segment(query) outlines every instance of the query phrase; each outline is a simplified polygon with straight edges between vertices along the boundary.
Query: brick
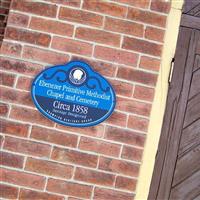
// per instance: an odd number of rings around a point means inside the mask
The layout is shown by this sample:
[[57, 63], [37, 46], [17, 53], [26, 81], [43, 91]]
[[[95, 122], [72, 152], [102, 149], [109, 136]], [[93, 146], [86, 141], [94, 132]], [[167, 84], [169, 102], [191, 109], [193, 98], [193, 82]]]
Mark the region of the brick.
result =
[[126, 80], [133, 81], [139, 83], [140, 83], [151, 86], [155, 86], [157, 81], [157, 75], [155, 74], [150, 73], [139, 70], [132, 69], [130, 68], [121, 67], [118, 69], [117, 76], [118, 77]]
[[9, 11], [9, 9], [7, 8], [1, 7], [0, 10], [0, 14], [4, 15], [8, 15]]
[[[0, 16], [1, 22], [0, 24], [1, 24], [1, 27], [6, 27], [6, 22], [8, 17], [8, 13], [7, 14], [3, 14], [5, 12], [5, 10], [3, 11], [4, 8], [2, 8], [2, 5], [0, 9], [0, 14], [2, 15]], [[5, 9], [7, 9], [6, 7]], [[2, 13], [2, 14], [1, 13]]]
[[141, 8], [147, 8], [149, 4], [149, 1], [145, 0], [113, 0], [113, 1], [126, 4], [129, 5]]
[[1, 198], [10, 199], [17, 199], [18, 193], [18, 188], [12, 186], [6, 185], [1, 183], [0, 185], [1, 191], [0, 196]]
[[80, 199], [72, 197], [68, 197], [68, 200], [83, 200], [81, 199]]
[[32, 78], [20, 76], [21, 77], [18, 77], [17, 83], [16, 87], [20, 89], [30, 91], [31, 90], [31, 86], [33, 79]]
[[42, 16], [52, 17], [56, 17], [57, 10], [57, 6], [55, 5], [48, 4], [46, 3], [38, 2], [23, 0], [13, 0], [12, 4], [11, 9], [20, 11], [34, 14]]
[[25, 170], [31, 171], [34, 172], [41, 174], [45, 174], [50, 176], [54, 176], [62, 178], [70, 179], [72, 176], [73, 171], [73, 167], [72, 166], [60, 164], [52, 162], [45, 160], [41, 160], [32, 158], [28, 158], [26, 162]]
[[4, 35], [6, 27], [6, 17], [5, 20], [3, 15], [2, 19], [3, 18], [2, 20], [0, 15], [0, 21], [1, 19], [0, 24], [0, 40], [1, 38], [0, 42], [1, 46], [4, 38]]
[[91, 56], [92, 54], [92, 49], [93, 49], [92, 45], [85, 42], [78, 41], [71, 39], [67, 39], [59, 37], [54, 37], [52, 41], [52, 48], [66, 52], [75, 53], [75, 54], [79, 54], [87, 56]]
[[[6, 21], [7, 17], [5, 16], [1, 16], [1, 18], [0, 19], [1, 19], [0, 23], [0, 27], [4, 29], [3, 30], [2, 32], [3, 34], [6, 27]], [[3, 35], [1, 35], [2, 40], [0, 41], [3, 41]]]
[[1, 177], [3, 182], [11, 183], [14, 184], [22, 186], [29, 187], [37, 189], [43, 189], [45, 184], [45, 178], [41, 176], [37, 175], [30, 174], [23, 172], [10, 170], [8, 169], [1, 169]]
[[136, 85], [135, 87], [133, 96], [134, 98], [148, 101], [152, 102], [154, 97], [154, 89], [152, 88], [150, 88], [142, 86]]
[[0, 135], [0, 147], [1, 149], [4, 141], [4, 136], [2, 135]]
[[73, 135], [66, 132], [65, 133], [60, 131], [54, 130], [49, 129], [36, 126], [33, 126], [32, 128], [31, 135], [30, 137], [35, 139], [55, 144], [72, 147], [76, 147], [78, 138], [76, 135]]
[[62, 180], [49, 179], [48, 182], [47, 187], [47, 191], [55, 192], [58, 193], [62, 194], [69, 195], [77, 197], [85, 198], [89, 199], [91, 195], [92, 191], [92, 187], [91, 186], [87, 186], [82, 184], [75, 183], [62, 181]]
[[108, 77], [112, 77], [115, 76], [116, 68], [117, 68], [116, 65], [109, 63], [108, 63], [101, 61], [89, 59], [84, 58], [75, 56], [72, 56], [72, 60], [80, 60], [85, 62], [92, 66], [94, 70], [103, 75]]
[[97, 59], [98, 58], [109, 61], [121, 64], [131, 65], [132, 66], [136, 66], [137, 64], [138, 59], [138, 55], [134, 53], [132, 53], [125, 51], [111, 48], [99, 46], [96, 46], [95, 49], [94, 55]]
[[3, 42], [1, 48], [1, 53], [7, 55], [18, 57], [20, 57], [22, 49], [22, 45], [14, 43], [7, 42]]
[[152, 25], [158, 26], [161, 27], [165, 27], [166, 23], [166, 16], [165, 16], [151, 12], [145, 10], [141, 10], [133, 8], [129, 8], [128, 13], [128, 14], [127, 18], [131, 20], [134, 20], [138, 21]]
[[122, 111], [127, 111], [125, 112], [133, 113], [141, 115], [148, 116], [150, 115], [151, 107], [151, 105], [149, 104], [137, 101], [128, 99], [126, 98], [118, 97], [117, 99], [117, 103], [116, 108]]
[[161, 56], [162, 50], [162, 45], [161, 45], [154, 43], [143, 40], [127, 37], [124, 37], [124, 39], [123, 43], [122, 48], [135, 51], [151, 55], [156, 56]]
[[0, 22], [1, 27], [6, 27], [6, 24], [7, 16], [3, 15], [2, 14], [0, 18], [1, 20], [1, 24]]
[[1, 132], [6, 134], [19, 136], [20, 137], [27, 137], [29, 128], [29, 125], [27, 124], [23, 124], [18, 122], [14, 122], [6, 120], [1, 119], [0, 121], [1, 127]]
[[[9, 16], [5, 15], [0, 15], [0, 21], [1, 19], [0, 23], [0, 27], [4, 30], [1, 31], [3, 34], [6, 28], [6, 24], [7, 18]], [[0, 35], [1, 40], [1, 44], [4, 38], [4, 35], [2, 35], [4, 34]]]
[[6, 137], [5, 140], [4, 145], [4, 149], [15, 152], [31, 155], [36, 156], [45, 157], [49, 157], [50, 153], [50, 146], [48, 145], [35, 142], [34, 142], [27, 140], [17, 139], [19, 138]]
[[126, 126], [127, 119], [127, 115], [126, 114], [115, 111], [112, 113], [112, 114], [105, 122], [109, 124], [120, 126]]
[[10, 12], [8, 18], [7, 24], [10, 25], [14, 25], [20, 27], [28, 27], [29, 20], [29, 16], [28, 15], [16, 13]]
[[41, 46], [48, 47], [50, 43], [51, 39], [51, 36], [47, 34], [35, 32], [33, 31], [27, 30], [16, 28], [11, 27], [7, 27], [5, 35], [5, 38], [8, 39], [18, 41], [24, 42]]
[[69, 60], [69, 56], [65, 54], [59, 53], [53, 51], [45, 50], [37, 48], [26, 46], [24, 48], [23, 54], [23, 58], [25, 58], [35, 60], [46, 63], [53, 64], [64, 64]]
[[0, 45], [2, 45], [2, 40], [3, 42], [4, 36], [3, 35], [0, 35]]
[[47, 200], [64, 200], [64, 197], [63, 197], [56, 195], [43, 192], [36, 191], [25, 189], [20, 189], [19, 198], [20, 200], [27, 199], [27, 200], [30, 199]]
[[41, 71], [42, 67], [42, 66], [38, 64], [34, 64], [30, 62], [21, 61], [21, 60], [12, 59], [4, 58], [0, 57], [0, 69], [5, 70], [7, 70], [11, 72], [15, 72], [20, 73], [24, 75], [35, 75]]
[[121, 38], [120, 35], [119, 35], [112, 33], [100, 30], [93, 29], [81, 27], [78, 27], [76, 30], [76, 32], [75, 37], [81, 39], [98, 43], [103, 44], [119, 47], [120, 46], [120, 42]]
[[24, 158], [22, 156], [16, 155], [10, 153], [4, 152], [0, 152], [0, 165], [1, 165], [17, 168], [23, 168], [23, 166]]
[[64, 5], [76, 7], [80, 7], [81, 0], [49, 0], [50, 2]]
[[113, 87], [117, 95], [118, 94], [124, 96], [131, 97], [133, 93], [133, 88], [134, 88], [133, 84], [128, 83], [121, 81], [112, 79], [110, 80], [109, 81]]
[[153, 0], [151, 1], [151, 5], [150, 9], [158, 12], [165, 13], [169, 13], [171, 4], [171, 2], [169, 2], [161, 0]]
[[0, 103], [0, 116], [7, 116], [9, 110], [9, 106], [8, 105], [4, 103]]
[[106, 189], [99, 188], [95, 188], [94, 193], [94, 200], [133, 200], [134, 196], [134, 194], [126, 193], [127, 192], [122, 192], [114, 190]]
[[128, 162], [123, 160], [112, 159], [110, 158], [100, 157], [99, 162], [99, 169], [111, 172], [127, 175], [137, 177], [139, 173], [139, 165], [135, 163]]
[[108, 186], [112, 186], [114, 184], [115, 176], [113, 175], [100, 172], [92, 170], [85, 169], [81, 168], [76, 168], [75, 176], [75, 180], [81, 181], [98, 185]]
[[75, 127], [76, 128], [72, 127], [68, 127], [57, 124], [56, 126], [59, 130], [60, 129], [72, 132], [81, 134], [86, 135], [92, 136], [94, 137], [98, 137], [98, 138], [103, 136], [104, 132], [104, 126], [100, 124], [101, 125], [98, 125], [90, 127], [85, 127], [81, 128]]
[[79, 152], [74, 150], [65, 149], [54, 147], [51, 158], [54, 160], [66, 163], [78, 164], [79, 165], [90, 167], [96, 167], [97, 163], [97, 156], [88, 154], [86, 153]]
[[59, 19], [66, 20], [66, 21], [70, 21], [82, 24], [84, 24], [97, 27], [101, 27], [103, 23], [103, 16], [85, 11], [81, 10], [77, 10], [68, 8], [61, 7], [60, 10], [59, 15]]
[[158, 41], [159, 42], [163, 42], [164, 40], [164, 35], [165, 31], [163, 30], [152, 27], [146, 27], [145, 34], [145, 38], [149, 39], [150, 40]]
[[34, 105], [33, 105], [30, 93], [31, 92], [27, 92], [15, 90], [10, 88], [0, 87], [2, 98], [2, 100], [8, 102], [12, 103], [16, 103], [25, 105], [34, 107]]
[[56, 21], [33, 17], [31, 20], [30, 25], [29, 27], [34, 30], [44, 31], [50, 33], [52, 33], [60, 35], [68, 36], [72, 36], [74, 27], [72, 25]]
[[83, 9], [85, 9], [101, 13], [113, 16], [121, 17], [125, 17], [127, 10], [128, 9], [124, 6], [118, 5], [110, 2], [94, 0], [92, 1], [84, 1], [83, 5]]
[[136, 161], [141, 162], [143, 153], [143, 151], [144, 150], [133, 147], [127, 146], [123, 146], [122, 154], [122, 158], [123, 158]]
[[1, 29], [0, 33], [1, 31], [0, 40], [1, 38], [0, 42], [1, 40], [1, 45], [4, 38], [4, 33], [6, 28], [6, 24], [7, 16], [1, 15], [0, 18], [1, 22], [0, 20], [0, 27]]
[[79, 149], [83, 150], [90, 151], [102, 154], [113, 156], [118, 156], [120, 152], [120, 147], [122, 146], [114, 144], [98, 140], [84, 137], [81, 137], [79, 145]]
[[149, 120], [147, 119], [142, 118], [134, 116], [129, 115], [128, 123], [128, 127], [136, 130], [147, 132], [148, 128]]
[[159, 71], [160, 67], [160, 60], [145, 56], [142, 56], [140, 62], [139, 67], [144, 69], [156, 71]]
[[10, 1], [9, 0], [7, 1], [3, 1], [1, 2], [1, 6], [5, 8], [10, 8]]
[[3, 85], [13, 87], [13, 86], [15, 82], [15, 78], [16, 78], [14, 74], [9, 74], [4, 72], [0, 72], [0, 85]]
[[[0, 27], [0, 34], [2, 38], [2, 35], [4, 35], [4, 31], [5, 31], [4, 27]], [[2, 41], [1, 39], [1, 43], [2, 45]]]
[[126, 34], [136, 36], [141, 37], [143, 36], [144, 28], [142, 24], [140, 24], [124, 20], [117, 19], [106, 17], [105, 24], [105, 29], [108, 30], [112, 31]]
[[136, 132], [124, 129], [122, 129], [114, 127], [106, 127], [105, 138], [105, 139], [112, 140], [123, 143], [137, 146], [142, 147], [144, 146], [145, 139], [144, 135], [140, 134]]
[[119, 176], [116, 178], [116, 182], [115, 187], [121, 189], [130, 190], [132, 192], [136, 190], [136, 186], [137, 180], [135, 179], [128, 178], [120, 176]]

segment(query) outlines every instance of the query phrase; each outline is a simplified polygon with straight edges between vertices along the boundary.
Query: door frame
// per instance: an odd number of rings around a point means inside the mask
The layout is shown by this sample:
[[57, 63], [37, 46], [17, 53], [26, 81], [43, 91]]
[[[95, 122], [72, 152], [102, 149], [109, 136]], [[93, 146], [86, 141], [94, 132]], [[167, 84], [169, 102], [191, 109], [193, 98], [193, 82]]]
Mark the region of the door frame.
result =
[[156, 86], [154, 102], [153, 102], [151, 114], [150, 118], [150, 122], [145, 146], [144, 151], [138, 182], [136, 190], [136, 195], [135, 200], [144, 200], [148, 199], [148, 196], [152, 177], [154, 168], [156, 153], [158, 149], [158, 145], [161, 133], [162, 124], [165, 110], [168, 91], [168, 86], [169, 86], [168, 82], [171, 66], [171, 62], [173, 57], [175, 53], [177, 40], [178, 36], [180, 21], [182, 13], [182, 8], [184, 0], [175, 1], [177, 0], [171, 0], [171, 9], [167, 21], [167, 26], [162, 57], [161, 61], [161, 65], [158, 77], [158, 81]]

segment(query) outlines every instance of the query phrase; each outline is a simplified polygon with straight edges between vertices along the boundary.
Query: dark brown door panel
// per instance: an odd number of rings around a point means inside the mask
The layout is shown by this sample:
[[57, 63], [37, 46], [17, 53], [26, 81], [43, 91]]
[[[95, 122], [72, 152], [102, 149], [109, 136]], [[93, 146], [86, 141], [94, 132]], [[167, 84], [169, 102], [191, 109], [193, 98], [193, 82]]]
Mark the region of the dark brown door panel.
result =
[[175, 58], [174, 70], [171, 84], [170, 84], [169, 89], [167, 103], [162, 130], [153, 175], [148, 199], [155, 200], [166, 200], [170, 199], [175, 200], [195, 200], [200, 199], [200, 16], [200, 0], [194, 1], [187, 1], [184, 9], [184, 13], [182, 17]]

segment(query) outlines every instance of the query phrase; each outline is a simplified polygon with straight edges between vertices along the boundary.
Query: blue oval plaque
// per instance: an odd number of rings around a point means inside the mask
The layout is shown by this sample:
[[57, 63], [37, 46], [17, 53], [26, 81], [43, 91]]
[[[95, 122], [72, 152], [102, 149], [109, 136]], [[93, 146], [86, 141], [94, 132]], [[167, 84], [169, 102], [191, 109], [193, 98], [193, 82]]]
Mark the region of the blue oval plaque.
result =
[[109, 117], [112, 113], [114, 109], [116, 102], [115, 92], [110, 84], [106, 79], [96, 72], [93, 71], [91, 67], [87, 64], [81, 61], [72, 61], [65, 65], [60, 65], [48, 68], [41, 72], [34, 80], [32, 84], [32, 98], [35, 104], [38, 109], [43, 115], [57, 123], [62, 124], [67, 126], [80, 127], [86, 127], [95, 125], [100, 123]]

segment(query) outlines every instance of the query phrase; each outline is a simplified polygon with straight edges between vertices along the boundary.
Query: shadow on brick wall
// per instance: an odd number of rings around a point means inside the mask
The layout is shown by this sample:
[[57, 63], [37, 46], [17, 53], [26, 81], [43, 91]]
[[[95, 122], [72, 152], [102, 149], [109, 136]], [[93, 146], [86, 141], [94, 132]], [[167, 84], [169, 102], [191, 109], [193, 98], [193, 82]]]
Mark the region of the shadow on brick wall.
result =
[[11, 0], [0, 0], [0, 48], [4, 37], [4, 34], [7, 22], [8, 15], [11, 2]]

